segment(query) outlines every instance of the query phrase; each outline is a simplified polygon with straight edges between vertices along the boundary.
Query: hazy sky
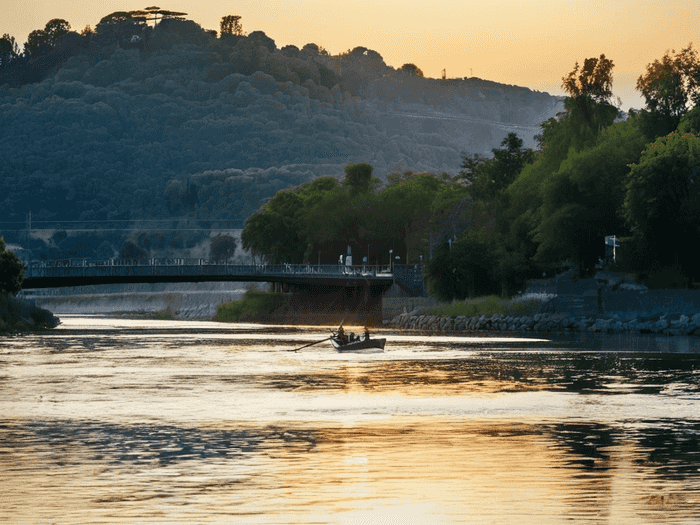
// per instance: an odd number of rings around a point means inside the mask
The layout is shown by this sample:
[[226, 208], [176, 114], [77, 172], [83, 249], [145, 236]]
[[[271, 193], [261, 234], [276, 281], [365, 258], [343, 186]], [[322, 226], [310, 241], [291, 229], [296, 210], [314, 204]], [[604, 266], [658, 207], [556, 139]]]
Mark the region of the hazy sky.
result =
[[[448, 78], [472, 76], [561, 95], [561, 78], [573, 69], [575, 62], [604, 54], [615, 63], [613, 91], [623, 102], [623, 109], [643, 107], [643, 101], [634, 87], [645, 66], [671, 49], [680, 50], [691, 42], [700, 50], [700, 3], [692, 0], [493, 0], [489, 2], [472, 0], [295, 0], [239, 0], [232, 2], [217, 0], [172, 0], [159, 6], [164, 9], [188, 12], [188, 17], [207, 29], [218, 29], [221, 17], [230, 14], [241, 15], [244, 32], [263, 31], [280, 47], [291, 44], [301, 47], [307, 43], [315, 43], [335, 54], [361, 45], [379, 52], [389, 66], [398, 67], [407, 62], [415, 63], [428, 77], [440, 77], [444, 68]], [[31, 30], [43, 28], [51, 18], [64, 18], [77, 30], [94, 25], [107, 13], [145, 8], [149, 5], [142, 0], [105, 0], [97, 2], [78, 0], [3, 0], [0, 10], [0, 34], [9, 33], [22, 44]]]

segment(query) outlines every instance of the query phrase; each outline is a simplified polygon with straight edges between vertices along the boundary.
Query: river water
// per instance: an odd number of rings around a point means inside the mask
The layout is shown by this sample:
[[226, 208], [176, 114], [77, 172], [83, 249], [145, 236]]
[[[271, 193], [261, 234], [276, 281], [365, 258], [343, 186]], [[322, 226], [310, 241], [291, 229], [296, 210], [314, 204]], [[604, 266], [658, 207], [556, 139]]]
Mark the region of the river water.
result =
[[700, 522], [700, 347], [698, 339], [616, 336], [580, 336], [535, 339], [423, 336], [386, 330], [386, 352], [337, 354], [327, 341], [295, 352], [289, 350], [327, 337], [329, 331], [314, 327], [281, 327], [194, 322], [62, 317], [62, 325], [52, 333], [0, 339], [0, 522], [60, 524], [135, 523], [308, 523], [639, 524], [688, 524]]

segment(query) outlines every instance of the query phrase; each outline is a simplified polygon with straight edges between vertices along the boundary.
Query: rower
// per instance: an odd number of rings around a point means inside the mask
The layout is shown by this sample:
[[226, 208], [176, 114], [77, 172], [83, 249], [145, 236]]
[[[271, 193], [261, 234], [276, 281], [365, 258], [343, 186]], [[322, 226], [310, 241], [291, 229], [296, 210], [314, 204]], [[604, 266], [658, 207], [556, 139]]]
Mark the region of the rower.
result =
[[370, 334], [368, 329], [365, 325], [364, 330], [364, 340], [368, 341], [370, 338]]

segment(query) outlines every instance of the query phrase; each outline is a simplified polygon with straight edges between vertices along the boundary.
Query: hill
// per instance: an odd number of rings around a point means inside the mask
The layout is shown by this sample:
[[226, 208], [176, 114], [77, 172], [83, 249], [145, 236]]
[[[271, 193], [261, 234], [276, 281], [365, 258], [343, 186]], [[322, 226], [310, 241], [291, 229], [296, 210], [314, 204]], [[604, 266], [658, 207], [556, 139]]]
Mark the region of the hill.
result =
[[[153, 29], [131, 22], [101, 23], [94, 34], [67, 33], [50, 52], [0, 70], [0, 177], [5, 239], [16, 241], [29, 211], [34, 221], [50, 228], [53, 220], [109, 221], [133, 221], [177, 217], [196, 219], [242, 221], [279, 190], [325, 175], [342, 176], [344, 165], [357, 162], [371, 163], [381, 178], [394, 169], [458, 172], [462, 154], [490, 152], [509, 131], [516, 131], [530, 146], [541, 122], [560, 111], [562, 99], [520, 87], [503, 85], [479, 79], [425, 79], [387, 66], [378, 53], [361, 47], [333, 57], [314, 44], [277, 48], [275, 42], [262, 32], [218, 38], [189, 20], [164, 20]], [[108, 236], [104, 256], [119, 246], [119, 238]], [[106, 241], [104, 236], [84, 242], [87, 251]]]

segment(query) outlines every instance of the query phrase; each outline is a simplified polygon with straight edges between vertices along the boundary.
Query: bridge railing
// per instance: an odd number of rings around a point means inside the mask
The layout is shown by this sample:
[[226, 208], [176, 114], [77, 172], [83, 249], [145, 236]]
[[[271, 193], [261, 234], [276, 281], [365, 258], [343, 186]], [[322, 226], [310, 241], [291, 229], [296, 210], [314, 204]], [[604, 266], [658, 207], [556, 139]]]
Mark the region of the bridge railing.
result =
[[194, 259], [178, 258], [173, 259], [120, 260], [116, 259], [99, 260], [85, 259], [74, 259], [30, 262], [26, 267], [24, 277], [87, 277], [110, 276], [182, 276], [211, 275], [264, 276], [285, 276], [294, 275], [310, 277], [392, 277], [391, 268], [375, 265], [350, 266], [336, 265], [289, 264], [264, 264], [248, 265], [230, 264], [225, 261], [214, 261], [206, 259]]

